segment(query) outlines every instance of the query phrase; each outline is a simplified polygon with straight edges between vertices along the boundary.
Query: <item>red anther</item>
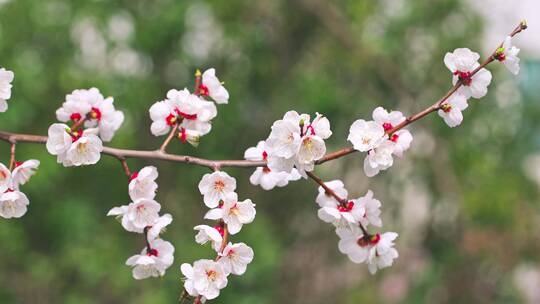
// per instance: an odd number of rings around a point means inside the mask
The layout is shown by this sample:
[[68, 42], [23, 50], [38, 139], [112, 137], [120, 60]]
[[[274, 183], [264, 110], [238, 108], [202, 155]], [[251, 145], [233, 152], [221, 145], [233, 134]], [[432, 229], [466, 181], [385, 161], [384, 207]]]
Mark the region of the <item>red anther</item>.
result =
[[389, 123], [385, 122], [384, 124], [383, 122], [383, 127], [385, 131], [391, 130], [393, 127], [391, 123]]
[[268, 156], [267, 152], [265, 151], [264, 150], [262, 154], [263, 160], [266, 160]]
[[222, 227], [218, 225], [214, 227], [220, 234], [223, 238], [224, 235], [224, 231], [223, 227]]
[[79, 121], [82, 117], [80, 113], [74, 113], [70, 115], [70, 119], [75, 122]]
[[170, 114], [165, 118], [167, 125], [172, 126], [176, 123], [177, 119], [176, 115]]
[[397, 134], [393, 134], [390, 139], [391, 141], [396, 142], [397, 142], [398, 138], [399, 140], [399, 135]]
[[197, 119], [197, 114], [188, 114], [183, 112], [178, 109], [175, 109], [175, 111], [177, 114], [185, 119], [189, 120], [193, 120]]
[[198, 88], [198, 94], [205, 96], [209, 96], [209, 91], [208, 87], [202, 84], [200, 84]]
[[460, 80], [461, 80], [463, 85], [468, 86], [471, 84], [472, 80], [472, 76], [471, 72], [454, 71], [454, 75], [457, 75]]
[[149, 256], [153, 256], [158, 257], [158, 251], [155, 249], [150, 249], [149, 251], [148, 249], [147, 255]]
[[133, 172], [129, 178], [129, 182], [130, 182], [138, 177], [139, 173], [139, 171], [134, 171], [136, 172]]
[[89, 115], [91, 119], [95, 119], [99, 121], [101, 120], [102, 114], [100, 110], [98, 108], [92, 107], [90, 112]]

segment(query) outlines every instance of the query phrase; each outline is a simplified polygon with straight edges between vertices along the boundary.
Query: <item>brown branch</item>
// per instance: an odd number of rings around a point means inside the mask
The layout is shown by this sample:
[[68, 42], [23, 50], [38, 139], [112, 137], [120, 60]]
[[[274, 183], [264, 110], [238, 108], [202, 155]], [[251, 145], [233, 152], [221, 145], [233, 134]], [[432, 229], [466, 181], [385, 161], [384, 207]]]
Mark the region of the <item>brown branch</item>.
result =
[[16, 163], [15, 155], [16, 149], [16, 143], [14, 140], [12, 143], [11, 141], [10, 156], [9, 168], [10, 172], [11, 170], [12, 172], [15, 167]]
[[120, 161], [123, 168], [124, 172], [128, 178], [128, 180], [131, 176], [131, 172], [127, 163], [126, 159], [124, 158], [119, 158]]

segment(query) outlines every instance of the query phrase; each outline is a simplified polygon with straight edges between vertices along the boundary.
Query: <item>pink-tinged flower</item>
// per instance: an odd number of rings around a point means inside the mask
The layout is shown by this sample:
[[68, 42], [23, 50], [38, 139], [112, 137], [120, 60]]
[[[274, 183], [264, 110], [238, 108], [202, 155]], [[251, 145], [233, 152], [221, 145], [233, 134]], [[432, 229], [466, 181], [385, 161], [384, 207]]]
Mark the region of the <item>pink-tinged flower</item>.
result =
[[13, 81], [14, 77], [14, 73], [11, 71], [7, 70], [4, 68], [0, 68], [0, 113], [3, 112], [7, 111], [8, 107], [7, 100], [11, 98], [11, 89], [12, 87], [11, 82]]
[[172, 223], [173, 219], [171, 215], [169, 214], [164, 214], [163, 216], [159, 217], [155, 223], [151, 225], [147, 231], [147, 236], [149, 240], [152, 240], [158, 238], [160, 234], [164, 232], [166, 227], [171, 223]]
[[224, 249], [220, 255], [220, 259], [218, 261], [223, 267], [224, 272], [227, 274], [231, 273], [235, 275], [241, 275], [245, 273], [248, 264], [253, 260], [254, 254], [252, 248], [243, 243], [234, 243], [236, 244], [229, 243]]
[[147, 246], [142, 250], [141, 254], [135, 255], [131, 257], [126, 261], [126, 265], [134, 267], [132, 274], [134, 279], [139, 280], [151, 277], [160, 277], [164, 275], [167, 268], [168, 268], [173, 264], [174, 258], [174, 248], [171, 243], [160, 239], [155, 239], [150, 242], [150, 250]]
[[396, 259], [399, 255], [397, 251], [394, 247], [394, 241], [398, 236], [398, 234], [394, 232], [386, 232], [381, 235], [379, 240], [370, 250], [369, 255], [367, 260], [368, 266], [370, 273], [375, 274], [378, 269], [389, 267], [393, 264], [394, 259]]
[[213, 227], [206, 225], [199, 225], [194, 227], [194, 230], [199, 231], [195, 237], [196, 243], [203, 245], [209, 242], [211, 242], [212, 247], [216, 252], [219, 251], [222, 244], [223, 238], [223, 229], [219, 226]]
[[226, 173], [221, 171], [217, 171], [210, 174], [205, 174], [201, 180], [198, 186], [200, 192], [203, 196], [204, 202], [209, 208], [214, 208], [218, 206], [220, 200], [222, 200], [236, 189], [236, 180], [230, 176]]
[[520, 49], [512, 45], [511, 37], [507, 36], [505, 39], [501, 48], [497, 49], [495, 56], [496, 59], [504, 64], [504, 65], [512, 74], [516, 75], [519, 73], [520, 67], [519, 65], [520, 59], [518, 56]]
[[355, 203], [359, 204], [365, 211], [364, 215], [358, 219], [361, 224], [365, 227], [370, 224], [378, 227], [382, 227], [382, 221], [380, 217], [381, 213], [380, 206], [381, 208], [381, 202], [378, 200], [373, 198], [373, 192], [369, 189], [366, 195], [355, 200]]
[[25, 194], [19, 191], [15, 190], [8, 189], [7, 191], [0, 194], [0, 216], [7, 219], [14, 218], [19, 218], [23, 216], [27, 212], [27, 208], [29, 201]]
[[442, 104], [441, 109], [438, 110], [438, 115], [443, 118], [446, 124], [450, 127], [455, 127], [461, 124], [463, 120], [463, 116], [462, 111], [468, 107], [467, 99], [462, 95], [458, 93], [454, 93]]
[[390, 130], [398, 125], [406, 119], [402, 112], [398, 111], [393, 111], [389, 112], [382, 107], [378, 107], [372, 112], [372, 117], [375, 122], [382, 126], [385, 131]]
[[329, 206], [323, 207], [318, 210], [318, 216], [322, 221], [333, 224], [336, 228], [337, 231], [342, 230], [348, 230], [355, 226], [358, 222], [358, 221], [365, 213], [364, 207], [357, 203], [356, 204], [353, 200], [346, 202], [345, 206], [340, 205], [334, 206]]
[[152, 227], [159, 219], [159, 212], [161, 208], [160, 204], [153, 200], [142, 198], [127, 205], [113, 208], [108, 212], [107, 216], [114, 216], [121, 217], [122, 226], [128, 231], [138, 233], [142, 233], [146, 227]]
[[209, 300], [219, 297], [220, 290], [226, 287], [228, 282], [227, 275], [224, 271], [222, 265], [218, 262], [206, 259], [202, 259], [194, 262], [193, 267], [189, 264], [185, 263], [181, 265], [181, 270], [186, 279], [184, 285], [187, 292], [192, 296], [196, 296], [200, 295]]
[[381, 170], [385, 170], [392, 166], [393, 162], [392, 154], [394, 153], [397, 144], [390, 140], [385, 140], [375, 148], [369, 151], [365, 158], [364, 163], [364, 172], [368, 177], [372, 177], [378, 174]]
[[96, 135], [98, 131], [97, 129], [87, 129], [83, 131], [77, 131], [84, 133], [78, 138], [76, 138], [66, 152], [58, 155], [58, 161], [62, 163], [65, 167], [74, 166], [90, 165], [95, 164], [99, 161], [103, 150], [103, 145], [101, 139]]
[[155, 198], [156, 191], [158, 187], [157, 183], [155, 181], [158, 176], [158, 172], [156, 167], [152, 166], [148, 166], [143, 168], [139, 171], [133, 173], [130, 178], [131, 179], [128, 187], [129, 191], [130, 198], [134, 201], [138, 199], [145, 198], [150, 200]]
[[473, 77], [472, 72], [481, 65], [478, 62], [480, 57], [478, 53], [474, 52], [467, 48], [458, 48], [452, 53], [445, 53], [444, 62], [447, 67], [453, 74], [453, 82], [454, 86], [458, 81], [461, 81], [462, 85], [457, 92], [462, 94], [467, 98], [472, 97], [477, 99], [487, 95], [487, 88], [491, 82], [492, 76], [491, 72], [484, 68], [480, 69]]
[[203, 96], [210, 96], [216, 103], [221, 104], [228, 104], [229, 94], [225, 88], [215, 74], [215, 70], [216, 69], [212, 68], [205, 71], [202, 75], [202, 82], [199, 88], [199, 94]]

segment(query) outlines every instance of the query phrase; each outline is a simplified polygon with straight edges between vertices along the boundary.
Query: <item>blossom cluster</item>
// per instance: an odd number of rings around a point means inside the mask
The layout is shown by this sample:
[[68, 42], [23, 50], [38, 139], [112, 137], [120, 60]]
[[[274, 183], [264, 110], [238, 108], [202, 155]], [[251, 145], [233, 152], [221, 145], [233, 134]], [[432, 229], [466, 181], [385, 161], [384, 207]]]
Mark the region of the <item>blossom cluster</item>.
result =
[[32, 159], [24, 162], [14, 162], [14, 168], [12, 171], [0, 162], [0, 216], [6, 219], [22, 217], [27, 211], [27, 206], [29, 205], [29, 201], [26, 195], [20, 191], [20, 186], [28, 182], [39, 166], [40, 162], [37, 160]]
[[155, 136], [160, 136], [168, 134], [172, 128], [177, 128], [178, 132], [176, 135], [183, 143], [188, 142], [194, 146], [198, 145], [201, 136], [208, 134], [211, 130], [211, 120], [217, 116], [217, 110], [216, 105], [212, 102], [205, 100], [205, 97], [211, 97], [217, 104], [224, 104], [228, 103], [229, 95], [227, 91], [215, 75], [215, 69], [212, 68], [205, 71], [200, 79], [199, 71], [196, 75], [198, 82], [195, 93], [190, 93], [188, 89], [178, 90], [173, 89], [168, 91], [166, 99], [155, 103], [149, 109], [150, 117], [152, 121], [151, 128], [151, 133]]
[[228, 234], [234, 235], [238, 233], [244, 225], [252, 222], [256, 214], [255, 206], [250, 199], [239, 201], [236, 192], [236, 180], [225, 172], [217, 171], [210, 174], [205, 174], [200, 182], [198, 187], [203, 197], [204, 204], [211, 209], [205, 214], [204, 218], [217, 221], [217, 225], [213, 226], [207, 225], [200, 225], [193, 227], [197, 232], [195, 238], [196, 242], [202, 245], [209, 243], [217, 256], [215, 260], [203, 259], [196, 261], [192, 265], [187, 263], [181, 264], [181, 271], [185, 277], [184, 287], [189, 296], [199, 297], [203, 300], [210, 300], [219, 296], [220, 290], [226, 287], [228, 282], [228, 274], [241, 275], [245, 273], [248, 264], [253, 260], [254, 254], [253, 250], [244, 243], [234, 243], [228, 242]]
[[[46, 146], [49, 153], [57, 156], [57, 161], [67, 167], [72, 166], [90, 165], [99, 162], [103, 148], [103, 141], [107, 142], [111, 140], [116, 132], [124, 121], [124, 116], [122, 112], [115, 109], [112, 97], [105, 98], [96, 87], [90, 89], [79, 89], [74, 91], [66, 96], [66, 100], [56, 112], [57, 119], [63, 123], [55, 123], [50, 126], [48, 130], [48, 138]], [[72, 122], [71, 128], [65, 123]]]
[[143, 233], [145, 238], [146, 246], [140, 253], [131, 257], [126, 261], [126, 265], [134, 267], [132, 273], [134, 278], [139, 280], [151, 277], [156, 277], [163, 276], [165, 272], [173, 263], [174, 246], [171, 243], [160, 238], [160, 235], [172, 221], [172, 216], [169, 214], [159, 215], [161, 205], [154, 200], [158, 186], [155, 180], [158, 178], [158, 172], [156, 168], [152, 166], [147, 166], [136, 172], [131, 175], [128, 187], [130, 197], [132, 201], [127, 205], [113, 208], [108, 212], [107, 216], [115, 216], [119, 218], [124, 229], [130, 232], [139, 233]]
[[[335, 226], [335, 230], [340, 239], [338, 248], [341, 252], [348, 255], [349, 259], [355, 263], [367, 263], [370, 272], [375, 273], [378, 269], [388, 267], [393, 264], [393, 260], [398, 257], [398, 253], [394, 246], [394, 240], [398, 237], [397, 233], [391, 232], [380, 234], [369, 235], [366, 230], [369, 225], [377, 227], [382, 227], [381, 212], [381, 202], [373, 197], [373, 192], [369, 189], [366, 195], [355, 199], [347, 200], [348, 192], [341, 180], [334, 180], [324, 184], [334, 193], [331, 193], [322, 187], [318, 189], [319, 193], [316, 198], [316, 202], [319, 206], [318, 215], [321, 220]], [[336, 199], [336, 196], [340, 198], [340, 200]]]

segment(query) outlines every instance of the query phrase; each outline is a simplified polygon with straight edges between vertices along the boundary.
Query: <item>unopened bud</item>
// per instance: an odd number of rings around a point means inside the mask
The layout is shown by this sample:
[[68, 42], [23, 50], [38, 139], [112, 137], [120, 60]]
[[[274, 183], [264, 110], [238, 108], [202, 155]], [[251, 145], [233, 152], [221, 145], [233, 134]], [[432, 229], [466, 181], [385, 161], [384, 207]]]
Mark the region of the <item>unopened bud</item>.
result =
[[195, 77], [201, 77], [201, 75], [202, 75], [200, 70], [198, 68], [195, 73]]
[[527, 26], [527, 22], [525, 19], [521, 21], [520, 25], [522, 30], [523, 30], [527, 29], [528, 25]]

